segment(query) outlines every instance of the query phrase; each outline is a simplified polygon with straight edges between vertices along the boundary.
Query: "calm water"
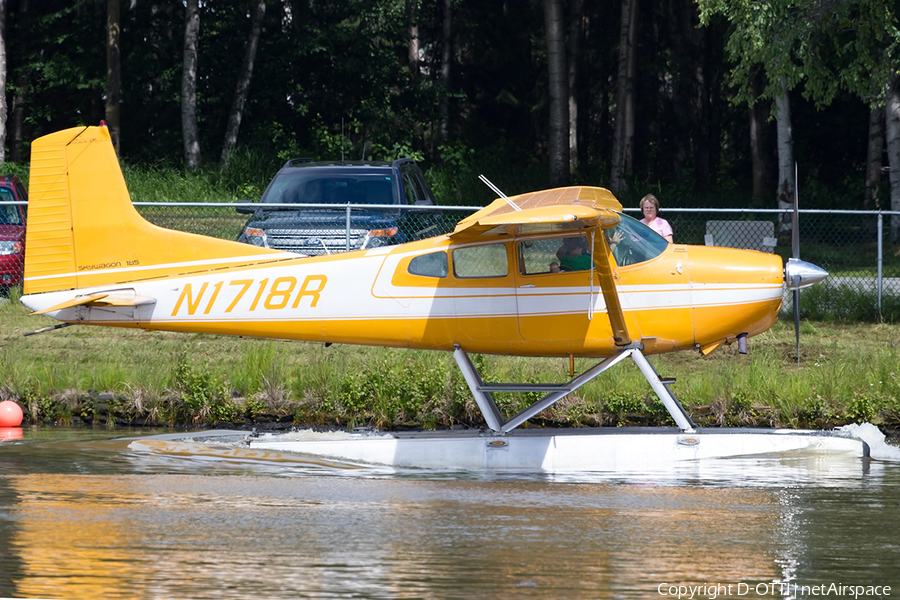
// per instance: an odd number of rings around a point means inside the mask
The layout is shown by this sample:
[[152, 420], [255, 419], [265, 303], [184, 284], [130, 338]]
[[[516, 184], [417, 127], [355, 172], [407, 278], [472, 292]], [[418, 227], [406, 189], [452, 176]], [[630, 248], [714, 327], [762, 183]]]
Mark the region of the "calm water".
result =
[[486, 475], [359, 470], [256, 451], [224, 458], [213, 455], [166, 456], [136, 453], [114, 436], [150, 434], [57, 429], [25, 430], [23, 440], [0, 442], [0, 596], [50, 598], [677, 598], [677, 586], [708, 586], [694, 591], [694, 598], [854, 598], [854, 591], [826, 586], [892, 586], [891, 592], [861, 597], [900, 597], [900, 464], [812, 459], [712, 461], [667, 474], [550, 476], [514, 474]]

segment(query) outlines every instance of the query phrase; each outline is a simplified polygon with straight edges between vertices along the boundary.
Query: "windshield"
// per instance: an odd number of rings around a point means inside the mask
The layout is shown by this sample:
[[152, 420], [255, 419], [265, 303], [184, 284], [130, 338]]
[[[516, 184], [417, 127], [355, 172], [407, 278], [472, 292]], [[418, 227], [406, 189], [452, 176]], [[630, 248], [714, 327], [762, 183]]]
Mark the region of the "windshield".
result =
[[278, 174], [266, 191], [260, 202], [271, 204], [287, 203], [316, 204], [398, 204], [399, 200], [392, 176], [383, 170], [377, 173], [367, 172], [351, 172], [347, 169], [330, 173], [317, 170], [299, 171]]
[[603, 231], [612, 249], [617, 265], [622, 266], [644, 262], [659, 256], [669, 245], [668, 241], [650, 228], [637, 220], [619, 212], [621, 219], [619, 225]]

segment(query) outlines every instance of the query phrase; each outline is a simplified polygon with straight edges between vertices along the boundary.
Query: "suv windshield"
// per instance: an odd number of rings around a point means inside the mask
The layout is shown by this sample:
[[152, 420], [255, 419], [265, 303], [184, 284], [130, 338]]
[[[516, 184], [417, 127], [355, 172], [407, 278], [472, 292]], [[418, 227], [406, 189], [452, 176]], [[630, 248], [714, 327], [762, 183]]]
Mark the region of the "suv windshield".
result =
[[272, 182], [261, 199], [261, 203], [274, 204], [285, 204], [400, 204], [399, 193], [391, 174], [385, 174], [385, 169], [296, 169], [278, 175]]

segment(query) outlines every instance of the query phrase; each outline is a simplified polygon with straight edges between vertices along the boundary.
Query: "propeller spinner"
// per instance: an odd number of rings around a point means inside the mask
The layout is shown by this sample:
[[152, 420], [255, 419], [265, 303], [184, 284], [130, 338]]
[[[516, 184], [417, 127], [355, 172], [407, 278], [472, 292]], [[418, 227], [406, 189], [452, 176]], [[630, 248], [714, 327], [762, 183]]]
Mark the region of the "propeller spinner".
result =
[[812, 285], [824, 279], [828, 276], [828, 272], [821, 268], [811, 263], [795, 258], [789, 258], [784, 269], [784, 279], [789, 288], [793, 290], [798, 290]]

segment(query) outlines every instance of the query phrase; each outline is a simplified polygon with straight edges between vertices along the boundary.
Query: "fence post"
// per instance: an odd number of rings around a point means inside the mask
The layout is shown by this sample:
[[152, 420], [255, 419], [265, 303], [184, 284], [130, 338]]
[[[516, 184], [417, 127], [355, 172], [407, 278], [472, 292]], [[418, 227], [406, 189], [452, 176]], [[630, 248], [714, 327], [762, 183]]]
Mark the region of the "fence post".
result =
[[882, 311], [883, 267], [883, 214], [879, 210], [877, 220], [877, 305], [879, 320], [883, 320]]
[[351, 227], [351, 208], [349, 204], [346, 207], [346, 251], [350, 251]]

